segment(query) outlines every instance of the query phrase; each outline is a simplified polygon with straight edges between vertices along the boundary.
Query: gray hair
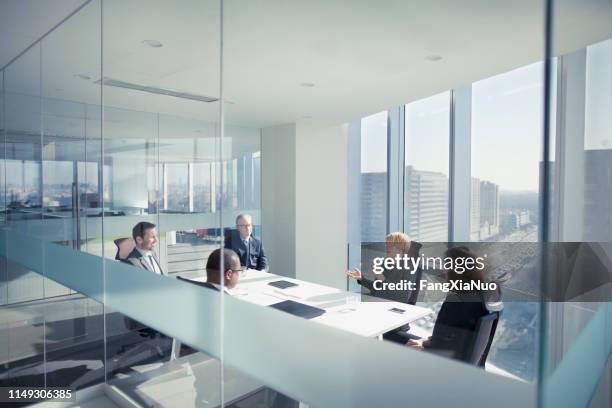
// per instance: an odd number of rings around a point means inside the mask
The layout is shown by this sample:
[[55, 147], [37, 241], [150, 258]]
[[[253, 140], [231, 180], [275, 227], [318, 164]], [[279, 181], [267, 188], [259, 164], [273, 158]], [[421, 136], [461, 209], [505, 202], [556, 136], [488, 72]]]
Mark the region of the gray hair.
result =
[[236, 218], [235, 223], [238, 224], [239, 220], [242, 219], [252, 221], [252, 218], [250, 214], [244, 213], [240, 213]]

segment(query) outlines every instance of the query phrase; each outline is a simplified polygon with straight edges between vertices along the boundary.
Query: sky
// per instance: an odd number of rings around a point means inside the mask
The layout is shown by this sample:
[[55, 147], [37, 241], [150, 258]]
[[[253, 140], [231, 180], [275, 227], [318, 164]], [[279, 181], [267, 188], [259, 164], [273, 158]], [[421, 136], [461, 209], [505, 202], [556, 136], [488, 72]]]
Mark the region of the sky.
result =
[[[474, 83], [472, 91], [472, 176], [499, 184], [503, 190], [537, 191], [543, 127], [543, 68], [541, 63], [537, 63]], [[421, 170], [438, 171], [448, 175], [449, 150], [449, 91], [409, 104], [406, 108], [406, 164]], [[386, 171], [386, 111], [364, 118], [362, 125], [363, 136], [362, 151], [362, 172]]]

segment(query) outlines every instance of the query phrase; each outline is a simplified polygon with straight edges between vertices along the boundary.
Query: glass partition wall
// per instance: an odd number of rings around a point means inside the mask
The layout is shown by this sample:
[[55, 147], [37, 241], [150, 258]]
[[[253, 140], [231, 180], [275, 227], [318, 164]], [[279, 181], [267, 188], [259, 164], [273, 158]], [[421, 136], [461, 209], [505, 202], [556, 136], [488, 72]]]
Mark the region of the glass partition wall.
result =
[[[585, 406], [593, 397], [610, 351], [609, 281], [599, 280], [593, 298], [557, 296], [540, 287], [568, 269], [552, 267], [546, 242], [596, 243], [588, 248], [553, 247], [576, 267], [593, 253], [605, 268], [610, 248], [608, 156], [611, 34], [602, 30], [568, 45], [542, 36], [552, 2], [538, 2], [516, 14], [511, 6], [481, 10], [496, 27], [475, 18], [455, 32], [446, 24], [435, 26], [458, 44], [472, 40], [473, 48], [456, 54], [444, 44], [422, 39], [424, 27], [412, 17], [415, 5], [394, 5], [376, 13], [368, 6], [353, 4], [254, 4], [243, 1], [147, 1], [91, 0], [0, 70], [0, 346], [2, 386], [69, 387], [79, 390], [106, 383], [105, 393], [141, 406], [203, 406], [314, 407], [489, 405], [493, 399], [503, 406]], [[501, 289], [467, 311], [444, 290], [383, 290], [378, 285], [405, 277], [438, 284], [447, 282], [453, 267], [415, 268], [414, 274], [401, 275], [401, 267], [376, 266], [376, 260], [403, 254], [413, 259], [447, 255], [452, 246], [492, 255], [484, 281], [500, 283]], [[524, 16], [530, 16], [521, 37], [536, 44], [521, 52], [501, 53]], [[466, 16], [449, 7], [443, 17], [463, 21]], [[563, 21], [572, 11], [558, 7], [552, 21]], [[568, 386], [577, 369], [584, 381]], [[487, 53], [493, 62], [473, 63]]]

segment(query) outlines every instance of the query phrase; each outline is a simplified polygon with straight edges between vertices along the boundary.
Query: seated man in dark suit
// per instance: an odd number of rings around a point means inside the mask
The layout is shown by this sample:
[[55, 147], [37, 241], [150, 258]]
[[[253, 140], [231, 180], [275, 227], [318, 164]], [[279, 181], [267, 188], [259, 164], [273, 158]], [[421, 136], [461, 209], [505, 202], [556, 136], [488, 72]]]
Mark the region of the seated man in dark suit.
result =
[[[223, 287], [226, 289], [231, 289], [235, 287], [239, 279], [239, 273], [246, 268], [241, 266], [240, 261], [236, 253], [229, 249], [217, 249], [212, 252], [207, 261], [206, 267], [207, 275], [207, 281], [201, 285], [218, 291], [221, 289], [221, 280], [223, 276]], [[221, 260], [223, 257], [223, 273], [221, 273]]]
[[125, 259], [121, 259], [122, 262], [128, 263], [140, 268], [142, 268], [161, 275], [166, 275], [162, 269], [159, 260], [154, 252], [154, 248], [158, 241], [156, 230], [156, 225], [149, 222], [143, 221], [138, 223], [133, 227], [132, 234], [135, 243], [135, 247]]
[[[221, 279], [223, 276], [223, 288], [226, 291], [235, 287], [239, 279], [239, 273], [246, 268], [240, 265], [240, 261], [237, 255], [233, 250], [225, 249], [217, 249], [212, 252], [209, 257], [206, 264], [207, 278], [206, 282], [192, 280], [178, 276], [177, 279], [189, 282], [196, 285], [206, 287], [213, 290], [220, 291], [221, 287]], [[221, 274], [221, 258], [223, 258], [223, 266], [224, 272]]]
[[237, 230], [230, 233], [225, 239], [225, 248], [234, 250], [240, 259], [240, 263], [248, 269], [253, 269], [267, 271], [268, 267], [263, 245], [261, 241], [252, 236], [252, 219], [250, 215], [246, 214], [240, 214], [236, 219], [236, 224]]

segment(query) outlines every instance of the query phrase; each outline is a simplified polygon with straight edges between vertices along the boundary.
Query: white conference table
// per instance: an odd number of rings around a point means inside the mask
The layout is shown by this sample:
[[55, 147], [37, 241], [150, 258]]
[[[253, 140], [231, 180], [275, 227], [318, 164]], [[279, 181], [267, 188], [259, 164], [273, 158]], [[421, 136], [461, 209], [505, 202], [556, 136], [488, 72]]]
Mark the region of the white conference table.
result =
[[[286, 300], [290, 300], [324, 309], [325, 313], [309, 320], [367, 337], [378, 337], [387, 332], [405, 325], [421, 318], [431, 313], [430, 309], [398, 302], [389, 301], [357, 293], [348, 292], [326, 286], [257, 270], [247, 270], [241, 274], [239, 281], [235, 288], [227, 291], [233, 296], [248, 302], [264, 306], [268, 306]], [[279, 280], [289, 281], [298, 285], [284, 289], [280, 289], [267, 284]], [[206, 277], [190, 279], [197, 281], [206, 281]], [[391, 311], [393, 308], [402, 310], [403, 312]]]

